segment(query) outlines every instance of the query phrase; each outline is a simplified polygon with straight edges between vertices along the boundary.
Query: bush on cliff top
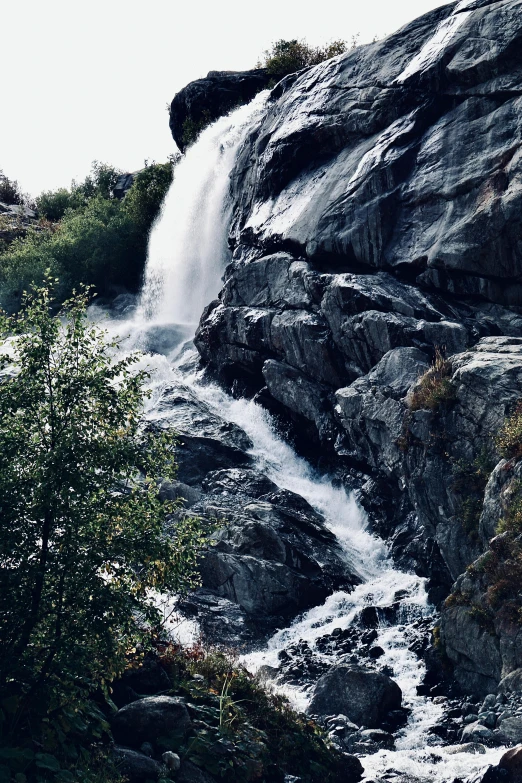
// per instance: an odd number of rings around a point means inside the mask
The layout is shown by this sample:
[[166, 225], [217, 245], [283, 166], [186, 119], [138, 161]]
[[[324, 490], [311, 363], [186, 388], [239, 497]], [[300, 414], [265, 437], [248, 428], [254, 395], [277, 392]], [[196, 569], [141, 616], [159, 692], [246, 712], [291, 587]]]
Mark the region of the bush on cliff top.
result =
[[111, 680], [125, 668], [128, 650], [146, 642], [160, 618], [150, 592], [180, 593], [197, 584], [197, 554], [204, 540], [198, 520], [173, 518], [174, 505], [160, 502], [157, 479], [174, 475], [173, 434], [144, 432], [141, 423], [147, 373], [133, 369], [139, 356], [113, 357], [117, 346], [106, 344], [104, 333], [86, 321], [86, 294], [73, 298], [58, 317], [50, 314], [54, 303], [48, 286], [24, 301], [21, 316], [0, 319], [1, 334], [9, 339], [0, 360], [0, 517], [2, 528], [0, 539], [0, 781], [18, 774], [17, 781], [90, 781], [91, 749], [107, 735], [107, 727], [92, 697], [102, 698]]
[[[286, 75], [317, 64], [347, 51], [348, 43], [343, 40], [336, 40], [322, 47], [312, 47], [303, 40], [282, 40], [272, 43], [272, 47], [264, 52], [262, 60], [258, 63], [258, 67], [266, 68], [273, 77], [278, 80]], [[352, 41], [352, 49], [358, 44], [355, 36]]]

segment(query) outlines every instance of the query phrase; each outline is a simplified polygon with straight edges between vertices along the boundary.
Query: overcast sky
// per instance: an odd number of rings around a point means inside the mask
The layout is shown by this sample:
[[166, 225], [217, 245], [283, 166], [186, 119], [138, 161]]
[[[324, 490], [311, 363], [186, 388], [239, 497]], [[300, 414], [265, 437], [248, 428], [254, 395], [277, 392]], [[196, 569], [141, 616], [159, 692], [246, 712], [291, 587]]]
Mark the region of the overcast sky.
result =
[[0, 169], [34, 195], [43, 190], [69, 185], [72, 178], [84, 178], [94, 158], [128, 170], [142, 168], [144, 159], [163, 161], [174, 149], [168, 125], [167, 105], [180, 87], [212, 70], [239, 70], [253, 67], [264, 50], [280, 38], [304, 38], [314, 46], [335, 39], [348, 39], [358, 32], [363, 43], [392, 32], [417, 16], [443, 4], [445, 0], [264, 0], [260, 3], [248, 3], [243, 0], [143, 0], [139, 3], [134, 0], [2, 0], [1, 15], [2, 85], [0, 95]]

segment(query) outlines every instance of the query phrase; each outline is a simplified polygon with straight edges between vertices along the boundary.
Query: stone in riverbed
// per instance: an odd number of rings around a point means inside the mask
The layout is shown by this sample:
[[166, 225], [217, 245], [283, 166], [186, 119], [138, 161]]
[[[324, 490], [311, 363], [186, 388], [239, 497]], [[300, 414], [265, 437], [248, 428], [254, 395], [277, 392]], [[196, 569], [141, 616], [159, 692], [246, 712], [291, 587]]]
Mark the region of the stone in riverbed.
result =
[[482, 777], [474, 778], [473, 783], [503, 783], [522, 783], [522, 746], [518, 746], [507, 751], [502, 757], [497, 766], [490, 766]]
[[498, 728], [504, 737], [511, 742], [516, 743], [522, 743], [522, 715], [513, 715], [515, 716], [504, 718], [503, 720], [499, 721]]
[[477, 721], [474, 721], [465, 727], [462, 733], [462, 743], [474, 742], [491, 739], [493, 735], [492, 731]]
[[402, 692], [398, 685], [384, 674], [354, 666], [342, 664], [333, 667], [317, 681], [308, 711], [310, 715], [330, 715], [334, 712], [342, 713], [357, 725], [378, 728], [388, 712], [401, 708]]

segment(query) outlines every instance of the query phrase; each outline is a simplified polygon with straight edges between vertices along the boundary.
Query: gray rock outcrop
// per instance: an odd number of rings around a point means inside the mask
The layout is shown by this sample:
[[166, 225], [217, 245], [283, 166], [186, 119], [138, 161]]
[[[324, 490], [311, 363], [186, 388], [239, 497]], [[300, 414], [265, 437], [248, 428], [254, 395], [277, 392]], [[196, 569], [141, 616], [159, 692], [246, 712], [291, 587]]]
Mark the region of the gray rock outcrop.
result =
[[156, 781], [163, 776], [163, 768], [161, 764], [141, 753], [127, 748], [116, 746], [113, 750], [111, 756], [114, 764], [118, 773], [122, 775], [129, 783], [149, 783], [149, 781]]
[[264, 68], [241, 72], [226, 72], [210, 71], [206, 77], [190, 83], [175, 96], [170, 107], [170, 128], [174, 139], [180, 151], [184, 151], [187, 145], [192, 141], [201, 129], [238, 106], [248, 103], [257, 93], [266, 88], [272, 78]]
[[184, 600], [184, 610], [197, 619], [202, 631], [215, 643], [238, 644], [262, 637], [300, 612], [320, 603], [336, 589], [350, 589], [361, 580], [347, 566], [339, 543], [326, 526], [324, 518], [297, 494], [281, 489], [266, 476], [252, 467], [251, 440], [240, 427], [225, 420], [186, 386], [178, 385], [166, 387], [148, 417], [148, 426], [156, 428], [173, 427], [180, 437], [176, 454], [179, 465], [177, 483], [162, 482], [160, 497], [182, 503], [176, 516], [192, 513], [216, 529], [211, 542], [201, 561], [202, 588]]

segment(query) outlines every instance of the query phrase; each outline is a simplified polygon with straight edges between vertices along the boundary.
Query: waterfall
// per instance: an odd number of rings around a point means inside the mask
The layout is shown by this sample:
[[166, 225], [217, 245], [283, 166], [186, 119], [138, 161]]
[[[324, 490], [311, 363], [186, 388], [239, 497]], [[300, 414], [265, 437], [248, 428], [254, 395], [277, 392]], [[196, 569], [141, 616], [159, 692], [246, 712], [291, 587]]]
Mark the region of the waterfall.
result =
[[205, 306], [216, 297], [219, 290], [221, 277], [228, 256], [227, 237], [230, 214], [230, 206], [227, 198], [230, 172], [241, 144], [257, 117], [262, 114], [269, 92], [264, 90], [250, 103], [221, 118], [203, 131], [175, 168], [173, 180], [160, 213], [151, 231], [144, 284], [137, 316], [138, 320], [159, 323], [196, 324]]
[[[213, 384], [203, 384], [195, 367], [178, 348], [191, 335], [205, 306], [216, 296], [227, 257], [227, 235], [232, 210], [228, 197], [229, 176], [243, 141], [264, 110], [267, 93], [262, 93], [251, 102], [206, 128], [178, 165], [165, 202], [151, 233], [144, 286], [136, 317], [123, 328], [129, 330], [128, 348], [142, 347], [145, 353], [138, 366], [152, 371], [145, 415], [152, 414], [165, 388], [176, 384], [188, 387], [212, 412], [242, 428], [253, 444], [250, 452], [255, 467], [282, 488], [289, 489], [306, 499], [324, 517], [326, 525], [336, 536], [344, 552], [348, 569], [361, 577], [362, 583], [350, 592], [341, 591], [331, 594], [322, 606], [316, 606], [273, 635], [262, 648], [243, 656], [243, 662], [254, 673], [262, 664], [277, 665], [280, 651], [304, 638], [317, 655], [315, 643], [322, 635], [351, 626], [365, 606], [386, 607], [398, 600], [402, 601], [396, 623], [379, 625], [377, 643], [384, 650], [381, 662], [391, 669], [404, 694], [404, 703], [412, 710], [408, 725], [397, 737], [396, 750], [386, 750], [361, 758], [367, 778], [384, 776], [392, 770], [418, 781], [440, 783], [475, 773], [488, 763], [496, 763], [503, 751], [494, 749], [479, 757], [463, 753], [451, 754], [431, 737], [428, 730], [442, 717], [441, 705], [416, 694], [425, 666], [410, 649], [409, 630], [418, 619], [431, 617], [434, 610], [428, 604], [424, 579], [398, 570], [391, 561], [386, 544], [367, 530], [367, 518], [353, 494], [333, 484], [329, 477], [317, 474], [279, 435], [267, 412], [250, 400], [234, 399]], [[296, 707], [305, 709], [311, 693], [305, 686], [275, 685], [287, 694]], [[330, 666], [339, 661], [325, 652], [322, 659]], [[123, 333], [121, 320], [110, 327], [112, 333]], [[163, 338], [173, 328], [173, 342]], [[158, 332], [162, 339], [150, 348]]]

